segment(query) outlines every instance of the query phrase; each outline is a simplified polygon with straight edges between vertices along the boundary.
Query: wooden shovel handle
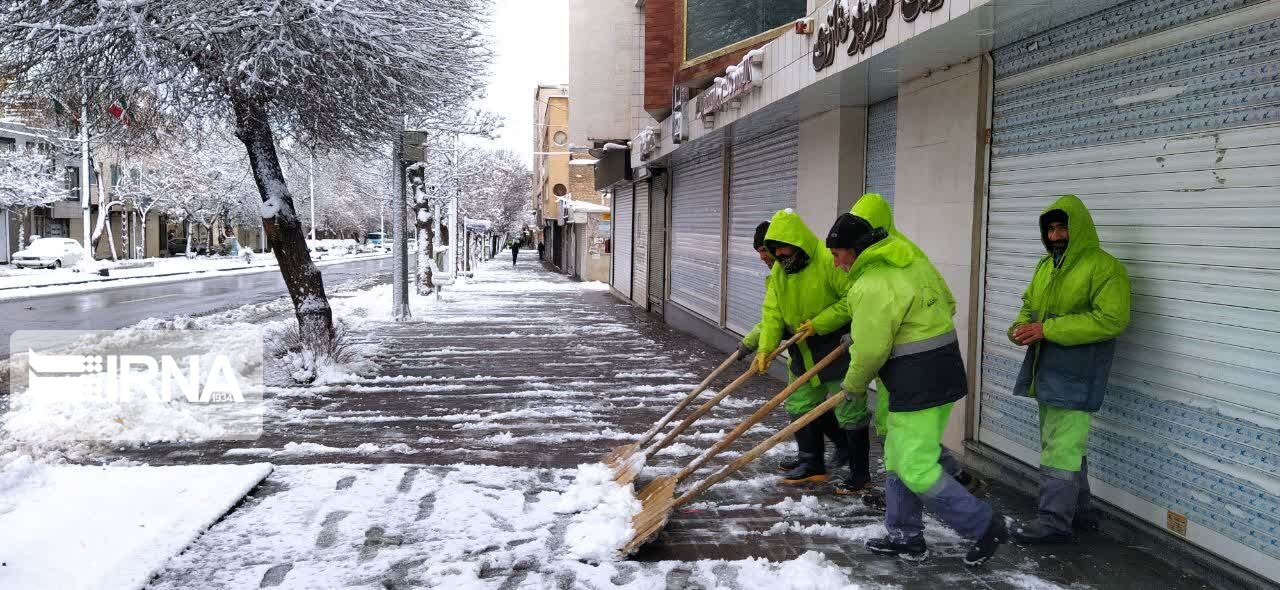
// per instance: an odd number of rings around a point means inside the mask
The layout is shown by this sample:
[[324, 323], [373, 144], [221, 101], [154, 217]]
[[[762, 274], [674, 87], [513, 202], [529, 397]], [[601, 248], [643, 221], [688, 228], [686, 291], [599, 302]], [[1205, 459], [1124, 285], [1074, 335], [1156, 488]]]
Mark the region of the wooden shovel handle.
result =
[[845, 394], [843, 390], [827, 399], [823, 403], [794, 421], [787, 426], [734, 461], [708, 477], [700, 481], [689, 490], [678, 497], [673, 504], [673, 508], [683, 506], [701, 494], [707, 489], [761, 456], [770, 449], [836, 406], [843, 401]]
[[650, 429], [641, 436], [637, 443], [637, 447], [642, 447], [647, 443], [678, 414], [682, 411], [700, 394], [708, 388], [713, 381], [731, 365], [740, 359], [739, 351], [736, 350], [710, 374], [692, 391]]
[[683, 480], [738, 439], [742, 434], [761, 421], [773, 410], [807, 382], [828, 366], [843, 356], [847, 351], [845, 347], [840, 346], [823, 358], [808, 371], [796, 379], [778, 394], [764, 404], [754, 413], [743, 421], [732, 431], [721, 440], [697, 457], [676, 476], [677, 481]]
[[[682, 433], [697, 420], [711, 410], [723, 399], [751, 378], [755, 373], [753, 369], [749, 368], [743, 374], [723, 389], [716, 395], [703, 404], [687, 417], [662, 439], [645, 451], [646, 457], [651, 457], [660, 450], [671, 444], [676, 437]], [[770, 360], [775, 359], [790, 346], [804, 339], [805, 334], [797, 334], [779, 346], [770, 354]]]

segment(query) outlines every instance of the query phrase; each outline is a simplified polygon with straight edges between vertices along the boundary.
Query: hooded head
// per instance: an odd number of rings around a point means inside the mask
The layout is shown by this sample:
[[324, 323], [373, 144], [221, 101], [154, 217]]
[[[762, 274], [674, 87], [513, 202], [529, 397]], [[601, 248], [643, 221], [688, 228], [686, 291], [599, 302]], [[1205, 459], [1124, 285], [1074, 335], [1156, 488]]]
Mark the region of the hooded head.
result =
[[793, 274], [806, 268], [814, 255], [821, 252], [821, 243], [817, 237], [804, 223], [798, 214], [792, 209], [788, 208], [776, 213], [770, 222], [765, 238], [765, 246], [776, 259], [786, 273]]
[[773, 256], [764, 245], [765, 239], [770, 223], [766, 221], [761, 223], [757, 226], [753, 235], [753, 248], [758, 254], [760, 259], [766, 266], [771, 268], [775, 261]]
[[[1044, 210], [1039, 219], [1040, 237], [1047, 251], [1060, 263], [1087, 249], [1097, 248], [1099, 244], [1096, 228], [1088, 209], [1076, 195], [1064, 195]], [[1051, 240], [1049, 230], [1051, 225], [1057, 223], [1066, 224], [1069, 234], [1069, 240]]]

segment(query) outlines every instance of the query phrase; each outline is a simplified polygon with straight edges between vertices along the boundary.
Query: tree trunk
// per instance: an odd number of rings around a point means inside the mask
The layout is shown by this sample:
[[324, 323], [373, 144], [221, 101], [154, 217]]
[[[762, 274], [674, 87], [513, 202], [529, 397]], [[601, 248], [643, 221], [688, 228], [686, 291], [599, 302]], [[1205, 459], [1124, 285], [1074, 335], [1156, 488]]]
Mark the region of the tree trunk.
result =
[[184, 254], [185, 258], [189, 259], [193, 258], [192, 245], [192, 239], [194, 230], [192, 221], [189, 218], [186, 222], [186, 233], [185, 250]]
[[431, 217], [427, 195], [420, 191], [415, 191], [415, 219], [418, 263], [417, 268], [417, 294], [422, 295], [428, 295], [434, 290], [431, 263], [434, 254], [432, 246], [433, 239]]
[[332, 349], [334, 334], [332, 312], [325, 291], [321, 274], [311, 259], [306, 246], [305, 237], [281, 169], [266, 111], [260, 102], [241, 96], [232, 98], [235, 115], [237, 136], [245, 145], [256, 185], [264, 205], [263, 227], [269, 246], [273, 251], [294, 306], [302, 342], [314, 352], [328, 354]]

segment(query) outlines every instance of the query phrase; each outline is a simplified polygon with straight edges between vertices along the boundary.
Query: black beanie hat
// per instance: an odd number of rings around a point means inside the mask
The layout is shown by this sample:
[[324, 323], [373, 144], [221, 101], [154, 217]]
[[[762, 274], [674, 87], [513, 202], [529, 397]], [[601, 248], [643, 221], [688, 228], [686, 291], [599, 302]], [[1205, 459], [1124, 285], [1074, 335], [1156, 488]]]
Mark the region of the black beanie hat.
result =
[[766, 221], [759, 224], [755, 229], [753, 240], [753, 249], [758, 250], [763, 247], [764, 247], [765, 237], [770, 226], [770, 221]]
[[859, 254], [875, 243], [887, 237], [887, 231], [882, 228], [872, 228], [867, 220], [849, 213], [843, 213], [837, 219], [831, 228], [826, 240], [826, 247], [831, 248], [842, 248], [851, 249]]

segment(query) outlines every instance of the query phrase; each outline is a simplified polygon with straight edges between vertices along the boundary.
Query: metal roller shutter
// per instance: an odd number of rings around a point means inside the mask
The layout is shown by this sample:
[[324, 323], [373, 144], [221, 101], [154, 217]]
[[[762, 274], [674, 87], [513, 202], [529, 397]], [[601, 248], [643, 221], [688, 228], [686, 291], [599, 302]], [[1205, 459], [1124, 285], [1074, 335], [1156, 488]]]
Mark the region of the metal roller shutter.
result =
[[613, 287], [625, 296], [630, 298], [632, 290], [632, 259], [633, 211], [634, 191], [632, 186], [628, 184], [617, 189], [615, 195], [613, 217], [613, 252], [611, 260], [614, 268], [613, 277]]
[[1040, 462], [1037, 411], [1034, 401], [1010, 395], [1024, 353], [1005, 336], [1037, 260], [1045, 254], [1037, 229], [1038, 213], [1060, 194], [1076, 193], [1092, 210], [1105, 249], [1125, 262], [1132, 284], [1132, 320], [1117, 349], [1107, 396], [1088, 441], [1093, 494], [1163, 527], [1186, 516], [1186, 539], [1274, 580], [1280, 580], [1280, 158], [1280, 2], [1263, 3], [1149, 0], [1128, 3], [994, 52], [996, 77], [985, 277], [980, 440], [1035, 466]]
[[796, 206], [799, 126], [789, 126], [764, 138], [734, 147], [730, 168], [730, 176], [727, 305], [726, 327], [740, 334], [748, 333], [759, 320], [764, 291], [764, 280], [768, 273], [752, 247], [753, 230], [760, 222], [769, 220], [778, 210]]
[[667, 186], [668, 175], [660, 173], [651, 178], [650, 189], [651, 205], [650, 209], [649, 250], [649, 274], [648, 285], [650, 309], [660, 315], [663, 311], [665, 269]]
[[635, 183], [633, 235], [633, 288], [631, 296], [633, 301], [642, 307], [647, 307], [648, 291], [648, 248], [649, 242], [647, 232], [649, 225], [649, 194], [647, 182]]
[[691, 162], [678, 165], [673, 172], [673, 184], [671, 194], [671, 271], [670, 300], [719, 326], [721, 295], [721, 261], [723, 158], [719, 151]]
[[894, 199], [896, 180], [896, 159], [897, 97], [868, 106], [865, 192], [880, 193], [892, 206]]

